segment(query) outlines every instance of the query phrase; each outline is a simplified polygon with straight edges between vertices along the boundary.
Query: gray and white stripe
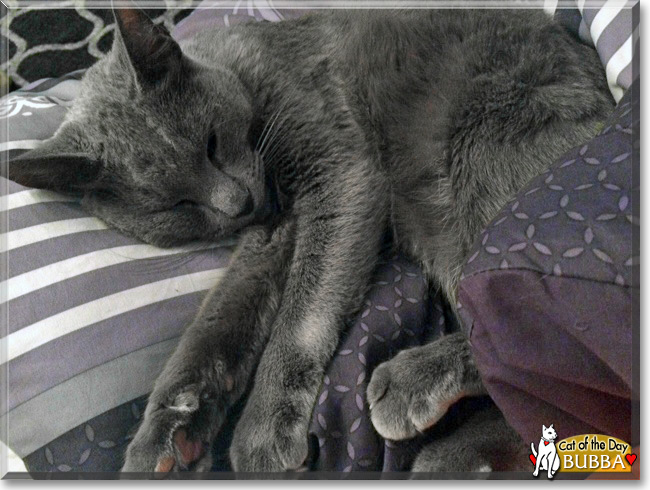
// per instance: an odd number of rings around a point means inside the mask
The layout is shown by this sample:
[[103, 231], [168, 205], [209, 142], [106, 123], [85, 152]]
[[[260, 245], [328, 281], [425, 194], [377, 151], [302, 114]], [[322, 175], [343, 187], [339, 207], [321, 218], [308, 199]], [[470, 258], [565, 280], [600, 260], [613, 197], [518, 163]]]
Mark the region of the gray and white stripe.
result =
[[[633, 58], [636, 52], [634, 40], [638, 35], [639, 7], [638, 1], [626, 0], [575, 0], [575, 6], [581, 16], [579, 35], [586, 42], [596, 47], [606, 72], [607, 81], [611, 92], [616, 102], [620, 101], [627, 89], [631, 86], [634, 77]], [[548, 14], [557, 16], [560, 9], [570, 8], [571, 2], [564, 2], [560, 6], [557, 0], [544, 0], [544, 9]]]
[[[10, 446], [22, 457], [34, 448], [70, 429], [76, 418], [85, 420], [146, 392], [205, 294], [222, 276], [235, 240], [226, 240], [220, 243], [204, 243], [172, 249], [159, 249], [122, 235], [86, 213], [75, 200], [52, 192], [24, 188], [1, 178], [0, 212], [9, 226], [0, 235], [0, 261], [8, 265], [0, 280], [0, 308], [9, 318], [8, 326], [0, 339], [0, 378], [6, 380]], [[57, 129], [67, 109], [62, 105], [51, 104], [51, 100], [70, 101], [79, 89], [79, 81], [67, 80], [59, 86], [47, 82], [48, 103], [36, 87], [30, 92], [0, 100], [6, 124], [0, 126], [0, 151], [6, 155], [34, 148]], [[137, 381], [131, 391], [122, 385], [114, 391], [113, 400], [109, 394], [111, 380], [104, 374], [115, 372], [108, 367], [113, 365], [121, 372], [120, 383], [127, 377]], [[81, 410], [77, 397], [59, 398], [62, 391], [83, 387], [86, 403]], [[48, 429], [35, 422], [42, 413], [48, 413]]]

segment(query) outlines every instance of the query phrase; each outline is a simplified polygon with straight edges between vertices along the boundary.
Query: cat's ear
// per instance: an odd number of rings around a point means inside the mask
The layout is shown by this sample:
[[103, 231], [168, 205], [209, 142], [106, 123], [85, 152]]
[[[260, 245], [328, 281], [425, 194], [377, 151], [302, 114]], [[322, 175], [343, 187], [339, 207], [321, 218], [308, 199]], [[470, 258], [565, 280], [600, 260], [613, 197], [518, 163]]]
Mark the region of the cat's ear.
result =
[[60, 138], [55, 137], [46, 141], [40, 146], [8, 162], [8, 178], [26, 187], [52, 190], [69, 193], [74, 192], [82, 192], [90, 188], [99, 175], [101, 164], [89, 158], [84, 154], [76, 152], [64, 147]]
[[135, 8], [113, 10], [118, 28], [115, 36], [114, 49], [123, 51], [134, 70], [139, 83], [146, 85], [156, 85], [173, 73], [179, 74], [182, 55], [181, 49], [164, 26], [155, 24], [142, 10]]
[[547, 428], [543, 423], [543, 431], [546, 431], [547, 429]]

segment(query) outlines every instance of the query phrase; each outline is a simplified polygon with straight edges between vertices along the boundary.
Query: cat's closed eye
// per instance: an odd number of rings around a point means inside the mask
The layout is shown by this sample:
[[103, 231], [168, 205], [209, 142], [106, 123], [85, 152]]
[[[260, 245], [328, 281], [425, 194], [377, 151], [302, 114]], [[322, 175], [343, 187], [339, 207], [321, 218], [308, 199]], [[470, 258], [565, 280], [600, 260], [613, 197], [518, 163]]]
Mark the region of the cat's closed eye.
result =
[[215, 165], [217, 164], [216, 154], [217, 146], [217, 137], [215, 131], [211, 130], [207, 140], [206, 151], [207, 158]]
[[172, 208], [174, 209], [178, 209], [194, 207], [199, 206], [197, 205], [199, 204], [194, 201], [187, 199], [183, 199], [174, 204]]

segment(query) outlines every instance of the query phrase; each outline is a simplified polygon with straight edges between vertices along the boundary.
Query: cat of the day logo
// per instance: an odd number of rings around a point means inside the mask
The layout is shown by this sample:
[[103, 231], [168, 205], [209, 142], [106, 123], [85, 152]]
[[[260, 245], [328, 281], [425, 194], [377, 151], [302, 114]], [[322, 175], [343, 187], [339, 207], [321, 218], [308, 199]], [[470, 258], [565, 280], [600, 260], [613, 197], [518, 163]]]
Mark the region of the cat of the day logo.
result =
[[537, 477], [541, 471], [545, 472], [548, 479], [552, 479], [558, 471], [565, 472], [631, 472], [633, 466], [637, 459], [637, 455], [631, 452], [631, 445], [617, 438], [600, 434], [584, 434], [570, 437], [556, 442], [557, 434], [552, 424], [548, 427], [542, 425], [542, 434], [538, 444], [531, 443], [531, 453], [529, 457], [534, 466], [533, 475]]

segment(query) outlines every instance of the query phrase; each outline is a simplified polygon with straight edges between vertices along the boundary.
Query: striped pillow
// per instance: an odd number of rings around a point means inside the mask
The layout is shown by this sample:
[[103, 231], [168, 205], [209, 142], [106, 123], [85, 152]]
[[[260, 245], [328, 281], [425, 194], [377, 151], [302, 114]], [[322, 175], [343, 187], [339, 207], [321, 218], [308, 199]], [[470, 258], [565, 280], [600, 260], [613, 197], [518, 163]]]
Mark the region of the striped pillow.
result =
[[[235, 243], [233, 239], [172, 249], [159, 249], [125, 236], [84, 212], [76, 201], [52, 192], [25, 188], [0, 177], [0, 208], [2, 219], [1, 249], [2, 265], [0, 307], [9, 327], [3, 332], [0, 365], [0, 392], [7, 393], [6, 408], [1, 411], [0, 423], [8, 428], [6, 443], [19, 457], [24, 457], [90, 419], [147, 394], [208, 289], [214, 286], [222, 275]], [[79, 90], [82, 70], [57, 79], [39, 81], [0, 99], [0, 118], [8, 124], [0, 124], [0, 155], [7, 161], [53, 135]], [[201, 30], [252, 20], [278, 21], [283, 18], [302, 15], [306, 10], [286, 10], [280, 13], [264, 0], [259, 0], [253, 9], [225, 8], [204, 10], [176, 25], [173, 35], [180, 42]]]
[[607, 80], [614, 99], [618, 103], [629, 88], [638, 72], [638, 66], [633, 63], [634, 53], [638, 51], [639, 30], [639, 1], [629, 0], [572, 0], [559, 2], [559, 0], [544, 0], [544, 10], [578, 34], [582, 40], [593, 46], [597, 49], [606, 72]]
[[[112, 408], [147, 393], [206, 291], [218, 282], [227, 263], [234, 240], [213, 244], [204, 243], [175, 249], [159, 249], [125, 236], [84, 212], [78, 202], [52, 192], [24, 188], [2, 178], [1, 209], [5, 231], [2, 235], [2, 262], [5, 266], [1, 284], [3, 314], [9, 319], [2, 350], [7, 355], [0, 366], [0, 377], [5, 384], [1, 393], [7, 393], [7, 411], [0, 422], [8, 426], [8, 444], [21, 458], [83, 422]], [[79, 87], [78, 73], [59, 80], [48, 80], [8, 96], [0, 101], [0, 115], [7, 123], [1, 127], [3, 156], [13, 156], [35, 146], [54, 132]]]

